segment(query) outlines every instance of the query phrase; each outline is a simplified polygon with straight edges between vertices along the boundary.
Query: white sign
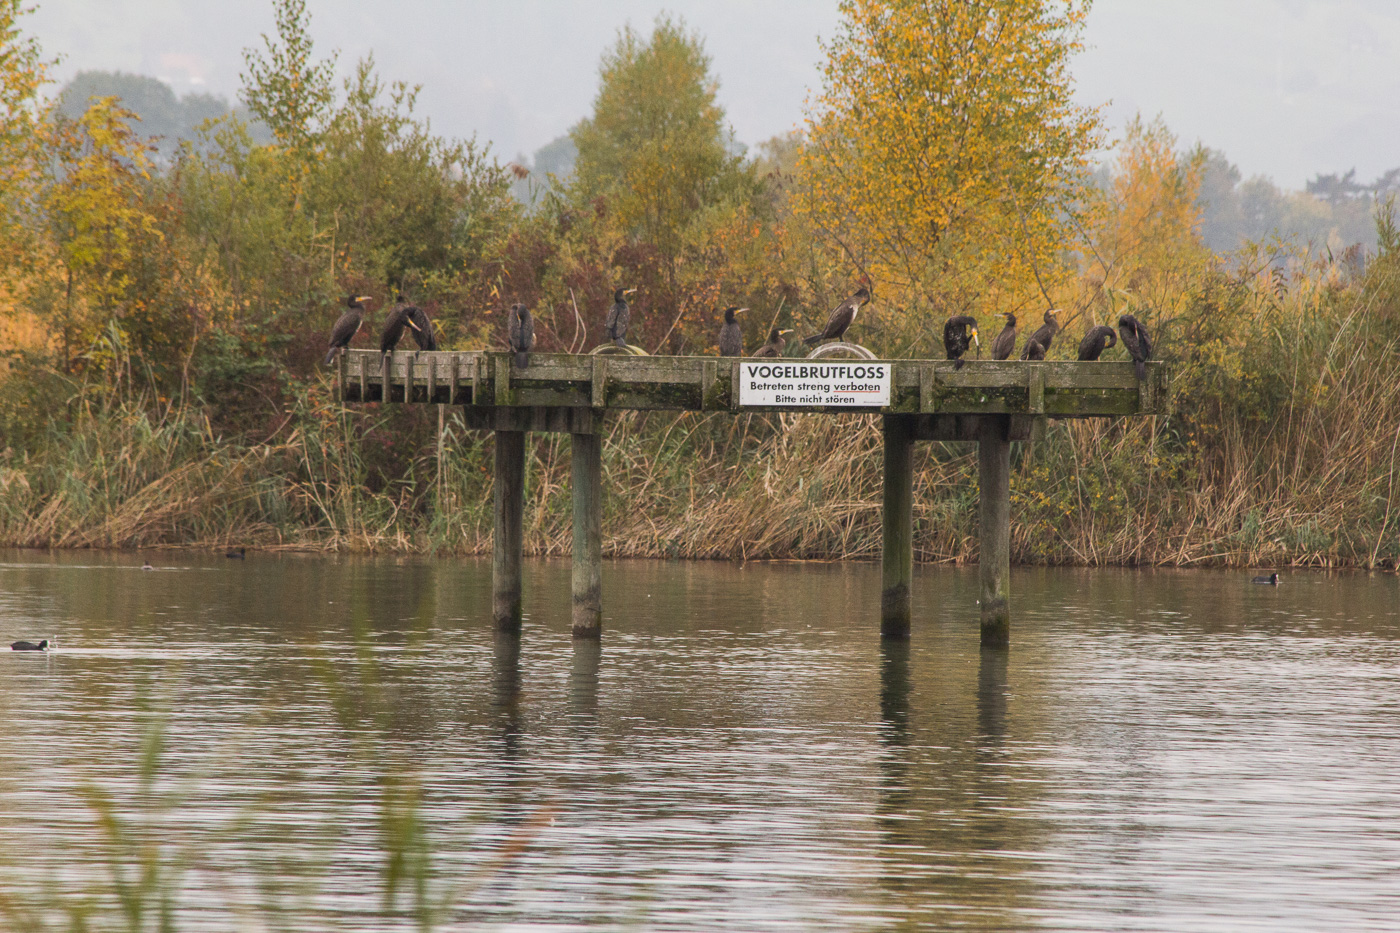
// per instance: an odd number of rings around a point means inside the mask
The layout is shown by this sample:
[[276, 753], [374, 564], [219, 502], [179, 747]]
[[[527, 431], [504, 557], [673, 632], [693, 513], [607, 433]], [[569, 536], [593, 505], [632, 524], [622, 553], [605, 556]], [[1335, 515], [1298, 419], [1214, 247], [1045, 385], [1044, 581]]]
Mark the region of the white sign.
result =
[[880, 407], [890, 405], [892, 368], [890, 363], [855, 361], [781, 361], [744, 361], [740, 363], [740, 406], [795, 406]]

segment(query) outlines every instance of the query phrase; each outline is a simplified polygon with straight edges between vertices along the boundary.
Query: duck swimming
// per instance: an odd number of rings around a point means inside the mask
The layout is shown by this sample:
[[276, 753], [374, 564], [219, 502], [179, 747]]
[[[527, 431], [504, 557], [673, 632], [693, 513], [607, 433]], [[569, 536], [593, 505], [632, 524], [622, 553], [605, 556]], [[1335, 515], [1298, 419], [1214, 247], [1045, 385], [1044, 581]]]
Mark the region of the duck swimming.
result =
[[16, 641], [11, 644], [11, 649], [17, 651], [47, 651], [49, 647], [49, 640], [45, 639], [36, 644], [25, 640]]
[[1279, 583], [1279, 574], [1275, 572], [1269, 575], [1254, 576], [1251, 582], [1254, 584], [1269, 585], [1273, 585], [1277, 586]]

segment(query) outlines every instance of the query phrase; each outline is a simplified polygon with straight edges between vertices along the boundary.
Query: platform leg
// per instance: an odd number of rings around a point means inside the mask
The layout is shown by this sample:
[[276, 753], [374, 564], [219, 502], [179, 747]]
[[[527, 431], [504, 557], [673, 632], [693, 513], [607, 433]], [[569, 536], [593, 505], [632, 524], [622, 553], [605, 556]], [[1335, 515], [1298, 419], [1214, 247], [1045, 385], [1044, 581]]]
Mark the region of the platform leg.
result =
[[1009, 517], [1010, 513], [1009, 486], [1010, 459], [1009, 415], [985, 415], [981, 417], [978, 450], [979, 474], [980, 553], [979, 566], [981, 619], [981, 644], [985, 647], [1006, 647], [1009, 643]]
[[572, 588], [572, 633], [574, 638], [598, 638], [601, 634], [601, 508], [602, 504], [601, 463], [601, 435], [573, 433], [571, 437], [572, 451], [573, 539]]
[[493, 569], [493, 617], [499, 632], [519, 632], [522, 620], [522, 528], [524, 497], [524, 432], [497, 430], [495, 434]]
[[908, 639], [911, 627], [911, 592], [913, 561], [912, 535], [913, 453], [914, 444], [912, 419], [908, 416], [886, 415], [883, 419], [884, 456], [883, 489], [881, 632], [883, 638]]

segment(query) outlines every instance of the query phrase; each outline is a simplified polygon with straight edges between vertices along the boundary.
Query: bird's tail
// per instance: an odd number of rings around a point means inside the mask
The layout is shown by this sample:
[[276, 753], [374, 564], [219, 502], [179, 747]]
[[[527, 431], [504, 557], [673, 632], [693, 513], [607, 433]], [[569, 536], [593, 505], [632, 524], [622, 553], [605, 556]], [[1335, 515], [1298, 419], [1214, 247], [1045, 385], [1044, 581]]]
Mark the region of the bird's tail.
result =
[[339, 348], [332, 347], [329, 351], [324, 360], [324, 365], [328, 366], [332, 364], [339, 350]]
[[529, 351], [519, 351], [515, 353], [515, 364], [517, 368], [523, 369], [528, 368], [529, 362]]
[[1145, 361], [1141, 360], [1134, 360], [1134, 365], [1136, 376], [1139, 382], [1145, 381], [1146, 377], [1146, 370]]
[[621, 337], [614, 338], [614, 343], [617, 347], [624, 348], [627, 346], [625, 338]]
[[958, 357], [954, 363], [954, 367], [955, 371], [960, 369], [964, 366], [965, 362], [964, 358]]
[[821, 333], [803, 338], [803, 343], [807, 345], [813, 345], [819, 342], [823, 337]]

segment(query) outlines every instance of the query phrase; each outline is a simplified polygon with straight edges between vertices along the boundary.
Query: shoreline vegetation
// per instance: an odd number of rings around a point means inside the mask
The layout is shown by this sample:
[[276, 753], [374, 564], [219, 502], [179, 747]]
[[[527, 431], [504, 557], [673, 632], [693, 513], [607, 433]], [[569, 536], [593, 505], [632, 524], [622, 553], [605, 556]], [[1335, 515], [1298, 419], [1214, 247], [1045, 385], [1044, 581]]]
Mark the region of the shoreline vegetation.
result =
[[[600, 341], [613, 289], [636, 287], [629, 340], [656, 354], [714, 354], [722, 306], [744, 305], [747, 350], [778, 326], [809, 335], [860, 284], [874, 293], [849, 335], [882, 358], [937, 357], [943, 321], [966, 312], [993, 335], [1006, 311], [1019, 316], [1022, 341], [1047, 307], [1059, 308], [1064, 329], [1048, 356], [1071, 359], [1083, 331], [1131, 312], [1144, 321], [1173, 373], [1170, 417], [1050, 424], [1043, 440], [1013, 448], [1011, 561], [1021, 564], [1400, 568], [1400, 231], [1380, 188], [1347, 209], [1374, 215], [1377, 248], [1264, 239], [1221, 254], [1202, 240], [1201, 191], [1208, 150], [1181, 150], [1164, 124], [1131, 122], [1106, 173], [1089, 160], [1108, 143], [1098, 110], [1074, 105], [1066, 64], [1079, 48], [1083, 4], [1009, 4], [1004, 34], [1024, 55], [962, 48], [980, 12], [949, 0], [932, 19], [900, 1], [850, 0], [803, 131], [765, 143], [753, 157], [735, 155], [702, 40], [677, 19], [659, 18], [649, 36], [626, 28], [603, 57], [593, 114], [570, 132], [578, 160], [521, 204], [509, 192], [529, 171], [499, 162], [478, 143], [437, 138], [415, 111], [416, 88], [381, 83], [369, 58], [339, 88], [313, 53], [300, 0], [274, 0], [278, 31], [248, 53], [243, 99], [257, 126], [233, 115], [205, 122], [198, 139], [158, 150], [116, 98], [94, 98], [76, 119], [43, 102], [46, 61], [23, 31], [19, 0], [0, 0], [0, 164], [6, 179], [0, 222], [0, 546], [54, 548], [230, 547], [361, 552], [490, 553], [492, 439], [429, 407], [340, 406], [319, 360], [346, 294], [374, 296], [358, 346], [371, 345], [387, 311], [403, 299], [432, 314], [443, 349], [503, 348], [505, 306], [531, 305], [540, 352], [585, 352]], [[604, 556], [692, 559], [877, 559], [880, 545], [880, 439], [877, 417], [628, 413], [609, 419], [604, 448]], [[930, 442], [916, 448], [915, 561], [977, 560], [976, 448]], [[570, 553], [569, 439], [530, 437], [524, 547], [530, 555]], [[985, 88], [936, 85], [953, 70], [912, 67], [931, 51], [1017, 67]], [[958, 152], [910, 127], [965, 126]], [[881, 84], [888, 72], [931, 84], [913, 93]], [[1035, 126], [1041, 156], [1028, 159], [1018, 127]]]

